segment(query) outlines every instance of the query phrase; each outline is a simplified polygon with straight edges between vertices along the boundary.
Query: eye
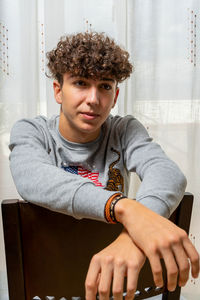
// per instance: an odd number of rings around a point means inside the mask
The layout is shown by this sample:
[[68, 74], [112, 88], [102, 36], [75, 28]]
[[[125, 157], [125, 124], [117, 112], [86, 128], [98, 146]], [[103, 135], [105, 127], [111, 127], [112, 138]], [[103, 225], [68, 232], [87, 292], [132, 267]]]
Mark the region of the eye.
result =
[[106, 90], [111, 90], [112, 88], [112, 86], [108, 84], [105, 83], [101, 85], [102, 88]]

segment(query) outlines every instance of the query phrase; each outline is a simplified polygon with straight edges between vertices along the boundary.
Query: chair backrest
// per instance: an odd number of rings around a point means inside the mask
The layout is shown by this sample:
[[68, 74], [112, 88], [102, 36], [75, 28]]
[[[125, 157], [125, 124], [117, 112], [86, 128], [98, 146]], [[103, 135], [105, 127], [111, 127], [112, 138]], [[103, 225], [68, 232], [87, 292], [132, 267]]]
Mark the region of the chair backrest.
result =
[[[4, 200], [2, 203], [2, 210], [7, 270], [9, 293], [9, 300], [68, 300], [84, 299], [84, 283], [90, 260], [94, 254], [102, 249], [118, 236], [122, 229], [121, 224], [113, 225], [87, 219], [77, 220], [72, 217], [62, 214], [34, 205], [24, 201], [14, 200]], [[180, 295], [180, 289], [178, 286], [175, 292], [167, 292], [166, 285], [161, 289], [157, 289], [154, 284], [150, 267], [147, 260], [139, 275], [138, 289], [136, 293], [135, 299], [145, 299], [163, 293], [162, 300], [178, 300]], [[171, 220], [188, 232], [189, 230], [193, 199], [193, 195], [186, 193], [181, 203], [171, 217]], [[166, 282], [166, 275], [164, 270], [164, 277]]]

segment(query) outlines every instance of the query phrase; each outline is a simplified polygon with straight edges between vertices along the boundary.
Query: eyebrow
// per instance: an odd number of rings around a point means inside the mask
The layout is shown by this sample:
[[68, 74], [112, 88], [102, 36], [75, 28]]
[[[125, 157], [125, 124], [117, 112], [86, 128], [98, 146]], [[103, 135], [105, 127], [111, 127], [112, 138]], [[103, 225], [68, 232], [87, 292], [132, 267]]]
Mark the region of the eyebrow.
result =
[[115, 80], [111, 78], [101, 78], [100, 81], [108, 81], [115, 82]]
[[75, 77], [79, 78], [80, 76], [75, 75], [71, 74], [69, 76], [70, 80], [71, 78], [75, 78]]
[[[115, 82], [115, 80], [111, 78], [104, 77], [102, 78], [97, 79], [101, 81], [106, 81]], [[70, 78], [77, 78], [84, 79], [88, 80], [89, 78], [84, 77], [76, 75], [71, 74], [69, 77]]]

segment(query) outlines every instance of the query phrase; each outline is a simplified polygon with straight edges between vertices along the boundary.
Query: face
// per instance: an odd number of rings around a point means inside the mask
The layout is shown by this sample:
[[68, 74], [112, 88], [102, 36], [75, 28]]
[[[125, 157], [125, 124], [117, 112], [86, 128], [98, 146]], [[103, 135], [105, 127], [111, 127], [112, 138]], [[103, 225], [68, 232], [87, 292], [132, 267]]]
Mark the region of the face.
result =
[[55, 99], [57, 103], [61, 104], [60, 120], [59, 125], [59, 130], [63, 137], [72, 142], [81, 143], [86, 143], [95, 140], [100, 133], [101, 127], [104, 122], [107, 118], [112, 108], [115, 106], [119, 91], [115, 80], [110, 77], [96, 80], [73, 76], [66, 72], [63, 77], [63, 84], [61, 88], [60, 84], [56, 81], [53, 82]]

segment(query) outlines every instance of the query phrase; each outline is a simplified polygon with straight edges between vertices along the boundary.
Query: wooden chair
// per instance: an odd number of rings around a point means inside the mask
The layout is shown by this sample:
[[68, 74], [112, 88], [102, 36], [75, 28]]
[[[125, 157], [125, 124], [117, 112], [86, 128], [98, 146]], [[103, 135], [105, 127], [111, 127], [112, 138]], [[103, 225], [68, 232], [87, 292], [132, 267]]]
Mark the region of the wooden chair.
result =
[[[2, 209], [4, 233], [9, 295], [9, 300], [73, 300], [84, 299], [84, 282], [91, 257], [107, 245], [116, 238], [122, 229], [122, 224], [112, 225], [101, 222], [86, 219], [78, 220], [66, 215], [51, 211], [24, 201], [14, 200], [4, 200], [2, 203]], [[164, 269], [165, 286], [161, 289], [156, 288], [154, 284], [150, 267], [147, 260], [144, 266], [140, 273], [135, 299], [145, 299], [157, 295], [162, 294], [162, 300], [176, 300], [180, 299], [180, 289], [178, 286], [174, 292], [168, 292], [166, 288], [166, 273]], [[189, 228], [193, 201], [193, 196], [187, 193], [179, 206], [173, 214], [171, 220], [188, 232]]]

